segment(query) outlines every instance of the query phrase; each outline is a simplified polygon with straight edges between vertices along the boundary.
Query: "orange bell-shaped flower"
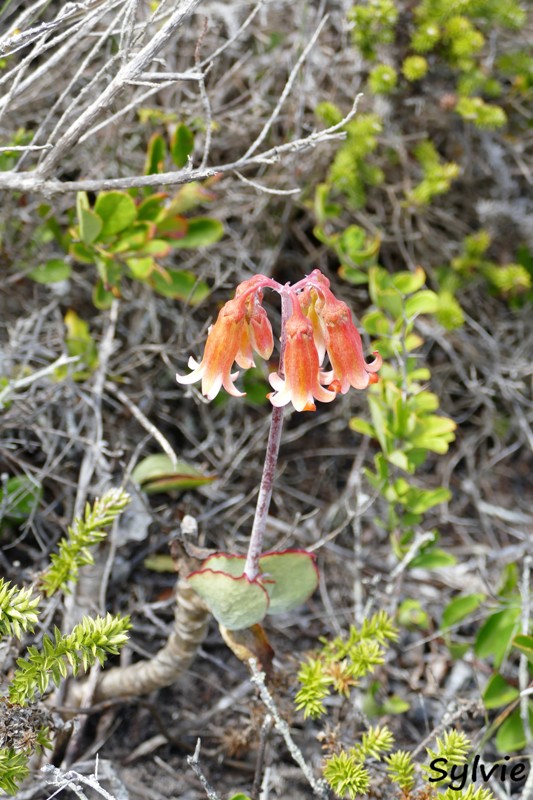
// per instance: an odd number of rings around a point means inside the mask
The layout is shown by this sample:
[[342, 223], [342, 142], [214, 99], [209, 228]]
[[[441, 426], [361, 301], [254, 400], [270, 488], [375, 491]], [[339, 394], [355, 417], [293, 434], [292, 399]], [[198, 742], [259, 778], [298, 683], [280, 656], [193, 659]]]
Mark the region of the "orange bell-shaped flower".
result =
[[274, 406], [282, 406], [291, 402], [297, 411], [308, 410], [316, 410], [314, 399], [324, 402], [330, 402], [335, 399], [336, 392], [325, 389], [320, 382], [321, 377], [318, 352], [315, 343], [312, 323], [303, 315], [297, 295], [292, 292], [292, 312], [285, 324], [285, 338], [286, 336], [283, 367], [285, 378], [273, 372], [269, 377], [270, 382], [275, 391], [268, 395], [271, 402]]

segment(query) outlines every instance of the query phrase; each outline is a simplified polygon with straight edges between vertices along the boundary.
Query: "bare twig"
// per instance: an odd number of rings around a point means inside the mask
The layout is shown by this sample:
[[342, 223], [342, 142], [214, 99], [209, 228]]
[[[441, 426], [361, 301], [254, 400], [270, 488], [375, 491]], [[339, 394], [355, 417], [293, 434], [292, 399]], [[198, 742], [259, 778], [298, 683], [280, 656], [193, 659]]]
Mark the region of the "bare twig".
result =
[[95, 192], [114, 189], [127, 189], [137, 187], [155, 187], [179, 185], [195, 181], [201, 181], [213, 176], [242, 170], [255, 166], [273, 164], [279, 161], [281, 156], [292, 153], [299, 153], [326, 142], [344, 140], [347, 134], [340, 129], [355, 117], [359, 95], [354, 102], [351, 110], [341, 122], [302, 138], [281, 144], [254, 156], [243, 156], [233, 162], [204, 169], [182, 170], [165, 173], [108, 179], [104, 178], [91, 180], [63, 181], [45, 177], [39, 172], [21, 172], [7, 171], [0, 173], [0, 189], [8, 189], [18, 191], [41, 193], [47, 196], [80, 191]]
[[50, 176], [88, 128], [92, 127], [98, 118], [109, 108], [128, 82], [137, 78], [153, 60], [159, 51], [169, 42], [176, 31], [182, 24], [194, 11], [202, 0], [181, 0], [173, 14], [162, 27], [130, 62], [122, 67], [103, 92], [71, 125], [55, 145], [53, 149], [44, 160], [39, 169], [39, 174], [43, 177]]
[[126, 394], [112, 383], [109, 381], [105, 383], [105, 388], [117, 397], [120, 401], [131, 413], [148, 433], [155, 439], [162, 449], [170, 459], [175, 468], [177, 465], [177, 457], [170, 443], [157, 427], [147, 418], [137, 405], [134, 404]]
[[325, 15], [320, 22], [311, 38], [293, 68], [283, 90], [273, 111], [269, 118], [264, 125], [260, 133], [245, 153], [244, 158], [250, 157], [258, 148], [262, 144], [273, 124], [277, 118], [286, 99], [290, 93], [297, 76], [300, 69], [316, 42], [329, 16]]
[[282, 736], [293, 759], [297, 763], [316, 796], [327, 800], [329, 794], [326, 782], [322, 780], [317, 780], [302, 753], [292, 738], [288, 724], [283, 720], [271, 695], [266, 686], [265, 679], [265, 674], [259, 670], [255, 658], [248, 661], [252, 675], [251, 680], [257, 687], [262, 701], [273, 718], [274, 722], [276, 728]]
[[34, 372], [30, 375], [19, 379], [9, 381], [0, 392], [0, 410], [9, 396], [9, 395], [15, 392], [19, 389], [24, 388], [38, 381], [40, 378], [52, 373], [62, 366], [79, 361], [79, 356], [68, 356], [64, 354], [59, 357], [54, 362], [43, 368]]
[[208, 781], [201, 767], [199, 758], [200, 754], [201, 740], [198, 738], [195, 750], [193, 756], [187, 756], [187, 762], [199, 780], [209, 800], [221, 800], [219, 796], [211, 786]]

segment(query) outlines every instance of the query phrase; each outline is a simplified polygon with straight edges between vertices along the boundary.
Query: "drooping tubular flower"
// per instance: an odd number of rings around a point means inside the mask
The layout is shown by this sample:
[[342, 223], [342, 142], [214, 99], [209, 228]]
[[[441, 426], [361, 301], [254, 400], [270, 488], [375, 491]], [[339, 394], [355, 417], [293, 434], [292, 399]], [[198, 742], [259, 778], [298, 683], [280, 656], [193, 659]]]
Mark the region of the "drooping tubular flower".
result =
[[[274, 391], [267, 396], [276, 407], [291, 402], [296, 410], [315, 410], [314, 400], [331, 403], [338, 392], [345, 394], [351, 387], [363, 389], [378, 379], [376, 374], [382, 363], [378, 353], [371, 364], [365, 363], [361, 339], [347, 305], [335, 297], [329, 287], [329, 280], [317, 269], [311, 274], [293, 286], [281, 284], [263, 275], [256, 275], [238, 286], [234, 298], [223, 306], [214, 325], [209, 330], [202, 361], [198, 363], [191, 357], [188, 364], [193, 371], [187, 376], [176, 376], [178, 382], [184, 384], [202, 380], [202, 393], [211, 401], [223, 387], [233, 396], [243, 396], [233, 383], [239, 372], [232, 372], [234, 362], [244, 370], [254, 366], [253, 352], [267, 360], [271, 357], [274, 345], [272, 329], [262, 302], [264, 288], [271, 288], [282, 296], [281, 347], [279, 371], [268, 375]], [[321, 366], [327, 351], [331, 367], [330, 371], [322, 371]]]
[[383, 363], [381, 357], [376, 351], [375, 358], [371, 363], [367, 363], [364, 358], [361, 337], [353, 321], [350, 309], [344, 302], [336, 298], [329, 288], [329, 281], [318, 269], [309, 276], [309, 280], [314, 282], [314, 289], [305, 288], [315, 298], [308, 304], [310, 309], [318, 319], [327, 352], [332, 368], [330, 372], [324, 375], [324, 383], [342, 394], [346, 394], [350, 387], [361, 390], [378, 380], [377, 373]]
[[297, 296], [293, 296], [292, 301], [292, 312], [285, 325], [285, 334], [286, 338], [283, 369], [285, 374], [284, 379], [277, 373], [269, 374], [269, 380], [275, 392], [267, 395], [274, 406], [283, 406], [291, 401], [296, 411], [309, 410], [317, 410], [313, 400], [317, 399], [323, 402], [330, 402], [335, 399], [336, 393], [326, 389], [320, 384], [321, 377], [318, 351], [315, 343], [312, 323], [303, 314]]
[[[234, 361], [245, 370], [253, 366], [253, 349], [266, 360], [271, 356], [274, 344], [271, 326], [265, 311], [260, 304], [261, 289], [254, 284], [259, 282], [252, 280], [240, 285], [234, 299], [227, 302], [221, 310], [215, 323], [209, 330], [202, 361], [198, 364], [192, 356], [188, 363], [193, 372], [186, 376], [175, 375], [180, 384], [188, 384], [202, 379], [202, 392], [210, 401], [216, 396], [222, 386], [233, 396], [244, 396], [233, 384], [239, 373], [232, 373]], [[253, 284], [244, 288], [245, 283]]]

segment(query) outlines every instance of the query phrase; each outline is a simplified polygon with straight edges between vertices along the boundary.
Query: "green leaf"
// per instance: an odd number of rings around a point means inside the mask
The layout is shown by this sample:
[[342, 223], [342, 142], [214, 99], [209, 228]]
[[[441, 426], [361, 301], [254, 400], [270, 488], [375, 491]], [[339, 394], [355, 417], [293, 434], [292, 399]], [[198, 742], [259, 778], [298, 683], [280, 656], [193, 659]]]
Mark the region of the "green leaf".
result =
[[414, 557], [409, 563], [409, 568], [433, 569], [445, 567], [449, 566], [453, 566], [457, 563], [457, 559], [451, 554], [439, 548], [435, 548], [425, 552], [424, 552]]
[[409, 472], [409, 463], [407, 455], [401, 450], [393, 450], [387, 457], [388, 461], [395, 466], [405, 471]]
[[368, 283], [368, 276], [366, 272], [354, 268], [344, 264], [340, 266], [338, 272], [339, 276], [348, 282], [355, 285], [360, 285]]
[[131, 273], [132, 277], [138, 280], [146, 280], [152, 273], [155, 267], [155, 260], [151, 257], [146, 257], [142, 258], [130, 258], [126, 259], [126, 264]]
[[160, 134], [154, 133], [150, 139], [148, 144], [146, 160], [145, 159], [144, 175], [158, 174], [164, 170], [164, 163], [166, 155], [166, 142]]
[[311, 596], [318, 586], [318, 571], [313, 554], [304, 551], [289, 550], [285, 551], [266, 554], [260, 557], [259, 566], [261, 573], [261, 581], [270, 596], [269, 614], [276, 614], [289, 612], [303, 603]]
[[477, 635], [474, 648], [475, 654], [480, 658], [493, 657], [495, 666], [499, 668], [511, 645], [512, 640], [520, 625], [520, 608], [507, 608], [490, 615], [482, 625]]
[[135, 468], [132, 473], [132, 479], [140, 485], [147, 494], [166, 492], [173, 490], [183, 490], [207, 484], [215, 480], [215, 476], [206, 476], [201, 471], [182, 460], [178, 459], [177, 464], [173, 464], [172, 460], [165, 454], [154, 454], [143, 459]]
[[428, 614], [422, 607], [420, 601], [410, 598], [406, 598], [400, 605], [398, 609], [398, 624], [402, 627], [404, 626], [408, 627], [415, 626], [424, 629], [429, 628], [429, 623], [430, 619]]
[[140, 221], [156, 222], [161, 215], [165, 213], [165, 209], [163, 203], [168, 195], [165, 193], [156, 193], [145, 199], [139, 206], [137, 210], [137, 219]]
[[481, 593], [476, 593], [468, 595], [460, 596], [453, 599], [445, 608], [442, 615], [442, 628], [447, 629], [454, 625], [475, 611], [485, 599], [485, 595]]
[[410, 437], [410, 442], [413, 447], [418, 448], [425, 448], [438, 453], [446, 453], [448, 449], [448, 444], [455, 439], [454, 432], [457, 426], [455, 422], [449, 418], [435, 415], [430, 415], [420, 419], [414, 431]]
[[449, 641], [447, 644], [452, 659], [457, 660], [462, 659], [466, 654], [469, 650], [471, 645], [467, 642], [468, 643], [456, 643]]
[[395, 694], [385, 699], [381, 708], [382, 714], [402, 714], [409, 710], [410, 706], [409, 702]]
[[48, 284], [62, 281], [68, 279], [71, 274], [71, 267], [64, 260], [58, 259], [53, 259], [41, 264], [35, 269], [29, 273], [29, 277], [40, 284]]
[[3, 510], [3, 517], [16, 523], [24, 522], [33, 512], [36, 508], [42, 496], [42, 486], [25, 475], [13, 477], [8, 479], [4, 488], [0, 488], [0, 506]]
[[91, 369], [95, 368], [98, 363], [98, 351], [95, 343], [90, 334], [88, 323], [81, 319], [74, 310], [71, 309], [65, 313], [64, 322], [67, 329], [66, 343], [69, 356], [80, 356], [84, 364]]
[[415, 491], [414, 499], [408, 503], [407, 508], [413, 513], [422, 514], [431, 508], [451, 498], [451, 492], [443, 486], [432, 490], [421, 490]]
[[355, 417], [350, 419], [349, 424], [350, 429], [363, 435], [368, 436], [372, 438], [376, 438], [374, 427], [367, 421], [361, 418]]
[[238, 578], [226, 573], [216, 572], [209, 569], [203, 569], [188, 575], [187, 580], [204, 601], [217, 621], [225, 627], [231, 630], [238, 630], [249, 627], [262, 621], [268, 610], [269, 600], [266, 590], [257, 581], [251, 582], [244, 575]]
[[513, 640], [512, 645], [518, 649], [523, 655], [525, 655], [530, 663], [533, 664], [533, 636], [522, 634], [518, 634]]
[[188, 156], [192, 153], [194, 145], [194, 136], [191, 130], [184, 124], [179, 124], [176, 128], [172, 137], [170, 145], [170, 151], [172, 159], [178, 168], [182, 168], [187, 164]]
[[421, 267], [417, 267], [414, 272], [403, 271], [393, 275], [392, 282], [394, 286], [401, 294], [407, 295], [418, 291], [425, 284], [426, 278], [425, 272]]
[[243, 576], [246, 559], [244, 555], [236, 555], [224, 553], [216, 553], [205, 560], [202, 565], [202, 569], [208, 569], [214, 571], [224, 572], [234, 577], [238, 578]]
[[101, 232], [103, 227], [103, 222], [100, 216], [90, 209], [82, 207], [79, 209], [78, 216], [80, 238], [84, 244], [89, 245], [93, 243], [97, 239]]
[[209, 286], [204, 282], [198, 281], [195, 275], [191, 272], [183, 270], [175, 270], [169, 269], [162, 272], [154, 271], [150, 277], [150, 283], [155, 290], [160, 294], [164, 296], [189, 302], [192, 305], [196, 305], [208, 296], [210, 292]]
[[100, 310], [105, 310], [111, 307], [114, 297], [113, 293], [105, 289], [104, 284], [101, 278], [99, 278], [94, 285], [92, 293], [92, 299], [94, 306]]
[[[520, 710], [518, 707], [501, 725], [496, 735], [496, 746], [499, 752], [503, 754], [513, 753], [524, 748], [527, 744], [527, 740], [522, 723]], [[533, 706], [529, 702], [528, 709], [530, 729], [533, 728]]]
[[169, 554], [152, 554], [144, 559], [143, 564], [146, 569], [159, 573], [174, 573], [176, 570], [174, 559]]
[[484, 689], [482, 695], [484, 704], [487, 709], [493, 709], [510, 703], [518, 697], [520, 693], [518, 689], [510, 684], [498, 673], [494, 673], [489, 680]]
[[188, 220], [188, 227], [184, 237], [172, 242], [172, 247], [182, 249], [193, 249], [210, 245], [220, 240], [224, 234], [224, 229], [222, 223], [218, 220], [207, 217], [197, 217], [192, 219]]
[[157, 235], [167, 240], [174, 246], [176, 240], [180, 240], [186, 236], [190, 222], [184, 217], [180, 215], [169, 215], [168, 213], [161, 219], [156, 222], [157, 230]]
[[250, 800], [252, 799], [248, 796], [242, 793], [239, 793], [234, 795], [229, 799], [232, 800]]
[[135, 220], [137, 216], [137, 210], [133, 198], [128, 194], [124, 192], [114, 191], [99, 193], [95, 204], [94, 211], [101, 219], [103, 224], [100, 236], [101, 239], [112, 236], [128, 228]]
[[200, 204], [211, 202], [216, 199], [216, 194], [207, 187], [207, 184], [217, 180], [217, 178], [211, 178], [202, 183], [195, 181], [187, 184], [180, 188], [173, 197], [167, 211], [169, 215], [181, 215], [191, 210]]
[[136, 221], [113, 242], [108, 248], [109, 252], [113, 255], [124, 253], [130, 254], [132, 252], [144, 251], [152, 238], [154, 234], [154, 223], [143, 221]]
[[95, 261], [95, 254], [93, 249], [80, 242], [76, 242], [70, 245], [69, 251], [70, 255], [78, 262], [88, 264], [93, 264]]
[[407, 317], [410, 318], [417, 316], [419, 314], [432, 314], [437, 312], [439, 308], [439, 300], [438, 296], [435, 292], [428, 290], [422, 290], [407, 299], [405, 303], [405, 312]]
[[78, 218], [82, 211], [90, 208], [90, 203], [86, 192], [81, 191], [76, 193], [76, 211]]

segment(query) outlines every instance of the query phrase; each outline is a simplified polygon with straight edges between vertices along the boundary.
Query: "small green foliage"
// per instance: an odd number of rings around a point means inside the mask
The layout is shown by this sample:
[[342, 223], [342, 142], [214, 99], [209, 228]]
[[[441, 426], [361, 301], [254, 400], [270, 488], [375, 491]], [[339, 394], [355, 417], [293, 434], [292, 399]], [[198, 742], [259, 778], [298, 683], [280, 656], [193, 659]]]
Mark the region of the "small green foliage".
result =
[[51, 595], [60, 589], [68, 592], [68, 583], [77, 580], [79, 570], [82, 566], [94, 563], [94, 559], [88, 548], [97, 544], [105, 538], [106, 533], [103, 529], [112, 523], [129, 502], [130, 498], [122, 489], [111, 489], [102, 498], [95, 501], [92, 507], [87, 503], [84, 518], [77, 518], [68, 530], [68, 536], [61, 540], [59, 546], [59, 552], [51, 555], [51, 565], [42, 577], [42, 584], [47, 595]]
[[402, 64], [402, 73], [406, 79], [411, 82], [423, 79], [428, 72], [429, 66], [427, 61], [423, 56], [410, 56], [405, 58]]
[[[460, 765], [465, 763], [472, 744], [464, 732], [453, 730], [444, 733], [442, 738], [436, 738], [436, 750], [426, 748], [427, 758], [429, 763], [438, 758], [444, 758], [449, 765]], [[444, 778], [434, 782], [438, 785], [444, 783]], [[429, 770], [428, 766], [424, 767]]]
[[396, 70], [391, 66], [382, 64], [373, 68], [369, 76], [369, 84], [370, 88], [374, 94], [388, 94], [394, 90], [397, 84], [398, 78]]
[[[76, 363], [72, 376], [74, 380], [79, 381], [87, 380], [98, 366], [98, 348], [90, 332], [89, 325], [86, 321], [80, 318], [72, 308], [65, 313], [64, 321], [66, 332], [65, 342], [68, 355], [79, 359]], [[57, 380], [63, 379], [69, 372], [69, 366], [65, 365], [56, 369], [55, 374]]]
[[50, 259], [37, 267], [29, 273], [29, 277], [37, 283], [48, 284], [56, 283], [61, 281], [66, 280], [70, 277], [72, 270], [71, 266], [67, 262], [62, 259]]
[[485, 707], [490, 710], [496, 708], [512, 703], [519, 695], [519, 690], [507, 682], [500, 673], [495, 672], [488, 681], [482, 693], [482, 697]]
[[387, 772], [392, 782], [397, 783], [401, 789], [407, 792], [414, 786], [415, 780], [415, 765], [410, 754], [406, 751], [399, 750], [387, 756], [384, 760], [387, 766]]
[[344, 750], [327, 758], [323, 768], [324, 776], [337, 796], [354, 798], [359, 794], [366, 793], [370, 785], [370, 774], [364, 765], [367, 759], [372, 758], [380, 761], [383, 754], [391, 749], [394, 743], [394, 738], [387, 726], [371, 728], [364, 733], [360, 742], [348, 750]]
[[409, 201], [419, 206], [428, 205], [435, 196], [448, 192], [452, 182], [460, 174], [460, 166], [454, 162], [442, 163], [434, 145], [428, 140], [424, 140], [414, 150], [414, 154], [422, 169], [423, 179], [416, 187], [406, 194]]
[[11, 586], [9, 582], [0, 577], [0, 636], [13, 636], [20, 638], [23, 631], [32, 631], [38, 620], [37, 610], [39, 602], [39, 597], [32, 597], [33, 593], [32, 589], [21, 589], [16, 586]]
[[[388, 505], [388, 518], [378, 522], [390, 532], [393, 548], [399, 558], [405, 557], [415, 533], [427, 511], [450, 498], [450, 492], [444, 488], [423, 489], [408, 481], [400, 472], [412, 474], [423, 464], [430, 452], [444, 454], [454, 438], [455, 422], [437, 413], [439, 405], [438, 397], [425, 387], [431, 376], [428, 368], [421, 368], [415, 356], [410, 354], [423, 343], [414, 328], [418, 314], [438, 313], [441, 307], [441, 296], [424, 288], [425, 274], [420, 267], [414, 272], [398, 272], [391, 275], [380, 267], [371, 267], [368, 273], [370, 295], [376, 308], [362, 318], [363, 327], [373, 339], [373, 346], [388, 360], [380, 372], [380, 381], [369, 389], [370, 422], [357, 417], [350, 421], [350, 427], [359, 433], [370, 436], [379, 442], [382, 451], [374, 457], [375, 471], [367, 470], [366, 475], [373, 488], [380, 492]], [[411, 566], [430, 568], [455, 562], [452, 558], [435, 547], [439, 535], [434, 531], [432, 537], [411, 560]]]
[[428, 614], [422, 607], [420, 601], [410, 598], [406, 598], [400, 605], [398, 609], [398, 622], [400, 626], [406, 628], [417, 627], [423, 629], [428, 629], [430, 619]]
[[[109, 615], [103, 617], [85, 618], [68, 634], [63, 634], [56, 626], [52, 636], [45, 633], [40, 644], [29, 645], [25, 656], [17, 659], [15, 668], [9, 679], [7, 697], [0, 697], [0, 790], [13, 794], [17, 792], [20, 783], [29, 773], [28, 763], [31, 756], [46, 747], [51, 748], [50, 731], [53, 727], [53, 722], [45, 707], [35, 703], [39, 695], [46, 693], [53, 682], [57, 687], [70, 671], [75, 675], [90, 668], [96, 662], [103, 664], [108, 655], [116, 655], [127, 640], [127, 632], [130, 627], [129, 618]], [[59, 553], [52, 559], [52, 565], [42, 578], [45, 591], [50, 594], [59, 589], [68, 590], [67, 582], [76, 577], [80, 566], [93, 562], [87, 548], [99, 542], [104, 535], [102, 528], [112, 522], [129, 501], [128, 496], [120, 490], [113, 489], [86, 509], [84, 519], [77, 519], [69, 530], [69, 536], [60, 543]], [[9, 636], [21, 637], [23, 633], [32, 632], [39, 620], [39, 597], [33, 597], [33, 589], [16, 587], [0, 578], [0, 637]]]
[[11, 794], [16, 794], [17, 790], [17, 784], [29, 775], [29, 769], [27, 765], [28, 759], [28, 755], [23, 752], [17, 752], [11, 748], [0, 748], [0, 789]]
[[42, 496], [42, 486], [33, 479], [26, 475], [21, 475], [9, 478], [3, 482], [3, 486], [0, 489], [0, 530], [4, 520], [9, 523], [23, 523], [35, 510]]
[[462, 251], [460, 255], [452, 259], [451, 265], [465, 283], [481, 275], [493, 290], [504, 297], [514, 297], [521, 294], [532, 286], [532, 276], [527, 267], [519, 263], [499, 264], [491, 260], [486, 256], [491, 244], [491, 238], [487, 231], [482, 229], [476, 233], [466, 237], [462, 244]]
[[[164, 296], [199, 303], [209, 292], [207, 284], [198, 282], [194, 274], [185, 270], [166, 269], [158, 262], [174, 249], [193, 249], [213, 244], [223, 236], [223, 226], [219, 221], [208, 217], [187, 218], [183, 214], [199, 203], [213, 200], [213, 195], [206, 188], [194, 183], [181, 188], [167, 203], [167, 195], [163, 193], [151, 194], [137, 201], [127, 192], [103, 192], [98, 195], [94, 208], [90, 209], [86, 193], [79, 193], [77, 200], [78, 226], [71, 229], [70, 254], [75, 261], [95, 265], [99, 277], [93, 292], [93, 300], [98, 308], [107, 308], [115, 297], [119, 297], [122, 277], [128, 276], [132, 279], [147, 284]], [[158, 171], [158, 163], [152, 163], [158, 157], [152, 152], [145, 169]]]
[[304, 717], [316, 718], [325, 714], [324, 700], [334, 691], [347, 697], [351, 687], [357, 685], [360, 679], [373, 672], [376, 665], [383, 663], [386, 643], [396, 639], [398, 632], [392, 620], [385, 612], [381, 611], [364, 621], [360, 629], [351, 625], [347, 638], [338, 637], [331, 641], [323, 641], [323, 649], [302, 665], [298, 677], [301, 687], [295, 698], [296, 707], [304, 712]]
[[505, 111], [499, 106], [487, 103], [481, 97], [461, 97], [456, 106], [455, 110], [464, 120], [473, 122], [479, 129], [491, 129], [503, 127], [507, 121], [507, 117]]
[[[48, 207], [43, 208], [44, 221], [35, 234], [39, 243], [47, 243], [53, 239], [70, 254], [70, 260], [58, 258], [50, 259], [27, 274], [38, 283], [50, 284], [68, 278], [73, 270], [70, 261], [94, 265], [97, 275], [93, 291], [93, 301], [97, 308], [106, 309], [121, 295], [122, 279], [127, 278], [145, 284], [164, 296], [196, 304], [207, 296], [210, 287], [188, 270], [167, 269], [161, 261], [177, 249], [195, 249], [216, 243], [224, 234], [222, 223], [214, 218], [185, 215], [200, 204], [211, 202], [216, 198], [210, 188], [218, 178], [210, 178], [202, 184], [192, 182], [183, 186], [170, 198], [165, 192], [154, 192], [149, 189], [140, 190], [99, 192], [92, 207], [85, 192], [78, 193], [76, 200], [76, 224], [64, 232]], [[168, 157], [177, 168], [185, 165], [194, 148], [194, 134], [185, 124], [178, 124], [169, 142], [158, 132], [149, 140], [145, 164], [145, 175], [156, 174], [164, 171]]]
[[438, 24], [433, 21], [422, 21], [417, 27], [411, 39], [411, 47], [418, 53], [426, 53], [434, 49], [441, 38], [441, 30]]
[[170, 154], [175, 165], [180, 168], [186, 165], [194, 147], [194, 136], [191, 130], [185, 124], [181, 123], [176, 127], [171, 139], [170, 146]]
[[473, 593], [475, 594], [460, 595], [452, 599], [445, 608], [442, 614], [442, 627], [445, 629], [456, 625], [479, 608], [481, 604], [485, 599], [485, 595], [481, 593]]
[[[504, 720], [498, 729], [495, 739], [496, 748], [502, 755], [521, 750], [528, 746], [528, 737], [525, 731], [520, 707], [516, 709], [508, 716]], [[533, 728], [533, 702], [529, 701], [528, 706], [529, 728]]]
[[28, 657], [17, 659], [17, 666], [9, 687], [9, 697], [12, 702], [22, 705], [34, 699], [37, 692], [44, 695], [52, 680], [57, 687], [68, 674], [68, 666], [71, 667], [73, 675], [77, 675], [80, 669], [86, 670], [97, 662], [103, 664], [107, 655], [116, 655], [127, 640], [127, 630], [131, 627], [128, 617], [119, 618], [107, 613], [106, 617], [84, 618], [72, 631], [69, 635], [63, 635], [57, 627], [54, 631], [54, 638], [44, 635], [41, 651], [35, 646], [28, 647]]
[[298, 679], [302, 686], [295, 697], [296, 708], [304, 711], [304, 718], [310, 717], [315, 719], [325, 714], [326, 710], [324, 705], [323, 700], [330, 695], [331, 691], [330, 687], [333, 682], [333, 676], [326, 671], [326, 667], [322, 660], [310, 658], [307, 662], [302, 665], [298, 674]]
[[383, 180], [384, 174], [380, 168], [370, 162], [369, 155], [375, 151], [378, 146], [378, 137], [382, 130], [382, 122], [377, 114], [358, 114], [355, 119], [346, 125], [346, 141], [338, 150], [329, 171], [328, 181], [334, 186], [336, 190], [346, 195], [349, 202], [355, 209], [363, 206], [366, 198], [365, 186], [378, 186]]
[[398, 18], [398, 10], [394, 0], [367, 0], [366, 4], [356, 4], [349, 13], [349, 19], [353, 23], [352, 36], [353, 41], [365, 57], [371, 60], [375, 58], [377, 44], [391, 43], [394, 39], [394, 27]]
[[352, 800], [358, 795], [365, 794], [370, 786], [370, 776], [368, 770], [354, 760], [349, 752], [343, 751], [341, 753], [332, 756], [327, 759], [324, 766], [323, 771], [324, 776], [337, 796], [342, 798], [347, 796]]

